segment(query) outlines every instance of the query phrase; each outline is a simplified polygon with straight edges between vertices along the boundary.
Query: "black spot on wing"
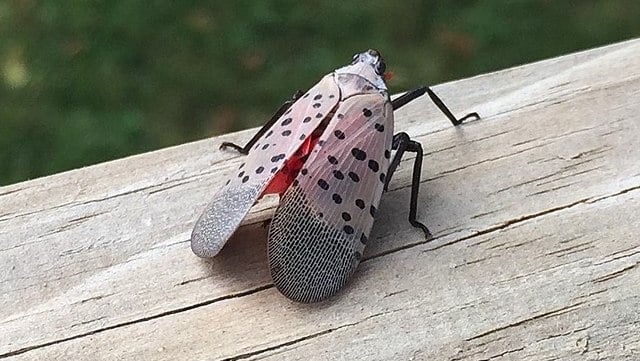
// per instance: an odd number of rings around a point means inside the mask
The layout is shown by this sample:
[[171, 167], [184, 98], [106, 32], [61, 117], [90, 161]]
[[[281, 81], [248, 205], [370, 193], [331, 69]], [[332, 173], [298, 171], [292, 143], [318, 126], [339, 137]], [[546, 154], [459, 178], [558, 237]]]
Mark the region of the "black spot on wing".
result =
[[365, 160], [367, 155], [366, 152], [358, 148], [354, 148], [351, 151], [351, 153], [355, 159], [362, 161]]
[[320, 188], [324, 190], [328, 190], [329, 188], [329, 184], [323, 179], [319, 179], [317, 183]]
[[286, 126], [290, 124], [291, 124], [293, 119], [289, 117], [289, 118], [284, 119], [282, 123], [281, 122], [281, 126]]
[[285, 158], [285, 154], [283, 153], [280, 154], [275, 156], [274, 155], [271, 159], [271, 162], [277, 162]]
[[370, 159], [368, 163], [368, 167], [374, 172], [377, 172], [379, 170], [379, 166], [378, 162], [372, 159]]

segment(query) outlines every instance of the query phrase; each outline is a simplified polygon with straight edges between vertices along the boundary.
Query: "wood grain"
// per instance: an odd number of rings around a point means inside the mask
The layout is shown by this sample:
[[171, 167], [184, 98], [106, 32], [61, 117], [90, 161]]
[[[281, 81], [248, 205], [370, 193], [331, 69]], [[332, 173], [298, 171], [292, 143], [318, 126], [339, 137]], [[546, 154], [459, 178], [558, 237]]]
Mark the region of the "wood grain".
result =
[[266, 262], [264, 221], [272, 214], [275, 199], [260, 203], [218, 257], [207, 262], [192, 255], [188, 241], [193, 223], [214, 192], [241, 161], [241, 156], [216, 150], [222, 140], [247, 141], [255, 129], [173, 147], [0, 188], [0, 357], [21, 360], [60, 359], [88, 360], [103, 359], [232, 360], [242, 359], [507, 360], [640, 360], [640, 166], [640, 39], [621, 43], [433, 87], [458, 115], [477, 110], [483, 118], [454, 129], [425, 97], [396, 112], [397, 131], [405, 131], [423, 143], [426, 152], [422, 175], [419, 219], [427, 224], [437, 238], [429, 243], [407, 223], [411, 161], [407, 156], [383, 199], [365, 259], [354, 278], [339, 295], [322, 304], [300, 305], [288, 301], [272, 287]]

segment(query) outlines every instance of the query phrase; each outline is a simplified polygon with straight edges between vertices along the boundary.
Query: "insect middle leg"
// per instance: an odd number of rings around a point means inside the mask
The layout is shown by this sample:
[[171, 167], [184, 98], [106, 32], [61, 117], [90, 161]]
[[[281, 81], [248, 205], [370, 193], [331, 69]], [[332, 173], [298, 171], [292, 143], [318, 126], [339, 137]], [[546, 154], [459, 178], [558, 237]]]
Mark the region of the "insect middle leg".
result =
[[444, 113], [454, 126], [458, 126], [464, 121], [470, 118], [480, 119], [480, 116], [475, 112], [470, 113], [459, 119], [458, 120], [440, 98], [427, 86], [421, 86], [400, 96], [392, 101], [393, 110], [395, 110], [403, 106], [409, 102], [427, 93], [435, 105]]
[[422, 230], [424, 232], [426, 239], [431, 239], [432, 235], [427, 227], [416, 219], [417, 215], [417, 205], [421, 173], [421, 168], [423, 157], [423, 150], [420, 143], [411, 139], [407, 133], [402, 132], [394, 135], [392, 145], [392, 149], [397, 151], [394, 156], [388, 169], [384, 187], [385, 192], [388, 188], [388, 185], [405, 152], [412, 152], [416, 153], [413, 169], [409, 216], [408, 218], [411, 225]]
[[236, 144], [231, 142], [224, 142], [220, 145], [220, 149], [224, 149], [228, 147], [232, 148], [242, 154], [247, 155], [252, 147], [276, 122], [291, 106], [298, 99], [304, 94], [302, 91], [298, 90], [292, 97], [291, 99], [283, 103], [279, 109], [275, 113], [267, 122], [252, 138], [246, 145], [242, 146]]

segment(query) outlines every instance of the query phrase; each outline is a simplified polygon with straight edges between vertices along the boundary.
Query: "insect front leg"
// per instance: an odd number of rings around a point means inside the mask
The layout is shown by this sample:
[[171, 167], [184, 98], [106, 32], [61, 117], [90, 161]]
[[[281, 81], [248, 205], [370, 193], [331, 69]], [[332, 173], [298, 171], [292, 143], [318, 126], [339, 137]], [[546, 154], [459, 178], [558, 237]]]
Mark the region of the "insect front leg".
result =
[[276, 122], [291, 106], [296, 101], [304, 94], [302, 91], [298, 90], [292, 97], [291, 99], [283, 103], [279, 109], [275, 113], [267, 122], [252, 138], [246, 145], [242, 146], [236, 144], [231, 142], [224, 142], [220, 145], [220, 149], [224, 149], [228, 147], [234, 149], [242, 154], [247, 155], [252, 147]]
[[400, 96], [392, 101], [393, 109], [395, 110], [403, 106], [413, 100], [427, 93], [435, 105], [444, 113], [454, 126], [458, 126], [464, 121], [470, 118], [480, 119], [480, 116], [475, 112], [470, 113], [459, 119], [458, 120], [440, 98], [427, 86], [421, 86]]
[[421, 168], [423, 157], [423, 151], [421, 143], [410, 139], [409, 134], [402, 132], [394, 135], [392, 143], [392, 149], [397, 151], [389, 167], [384, 187], [385, 192], [388, 188], [388, 185], [405, 152], [412, 152], [416, 153], [413, 169], [409, 216], [408, 218], [411, 225], [422, 230], [424, 232], [426, 239], [431, 239], [432, 235], [428, 228], [423, 224], [416, 220], [417, 214], [417, 205], [421, 173]]

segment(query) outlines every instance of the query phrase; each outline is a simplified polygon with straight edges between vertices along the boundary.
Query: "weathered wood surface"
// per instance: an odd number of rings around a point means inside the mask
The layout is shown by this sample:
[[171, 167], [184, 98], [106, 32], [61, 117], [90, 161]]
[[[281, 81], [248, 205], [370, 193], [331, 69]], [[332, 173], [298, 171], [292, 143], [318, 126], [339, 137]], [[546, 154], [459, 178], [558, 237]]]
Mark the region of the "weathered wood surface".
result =
[[254, 130], [196, 142], [0, 188], [0, 358], [39, 360], [152, 359], [181, 360], [252, 359], [503, 360], [640, 360], [640, 40], [635, 40], [438, 86], [436, 90], [458, 115], [476, 109], [484, 118], [454, 129], [425, 97], [397, 112], [397, 130], [408, 132], [423, 143], [425, 150], [419, 218], [430, 226], [437, 239], [425, 244], [420, 232], [406, 224], [411, 159], [406, 159], [383, 200], [369, 247], [355, 277], [341, 293], [324, 304], [300, 305], [288, 301], [272, 287], [266, 263], [264, 220], [272, 209], [273, 202], [262, 206], [214, 261], [201, 261], [190, 252], [188, 240], [192, 224], [214, 192], [241, 160], [241, 156], [216, 150], [222, 140], [246, 141]]

